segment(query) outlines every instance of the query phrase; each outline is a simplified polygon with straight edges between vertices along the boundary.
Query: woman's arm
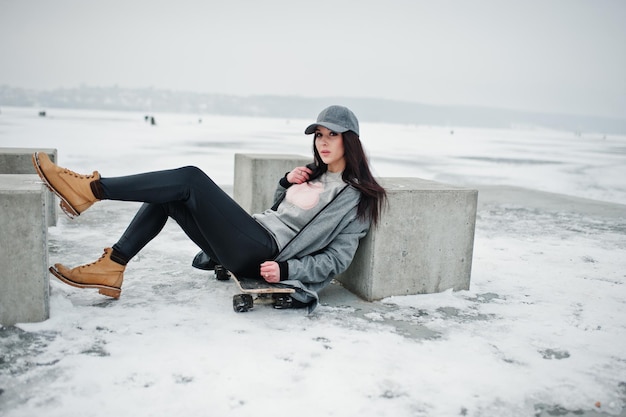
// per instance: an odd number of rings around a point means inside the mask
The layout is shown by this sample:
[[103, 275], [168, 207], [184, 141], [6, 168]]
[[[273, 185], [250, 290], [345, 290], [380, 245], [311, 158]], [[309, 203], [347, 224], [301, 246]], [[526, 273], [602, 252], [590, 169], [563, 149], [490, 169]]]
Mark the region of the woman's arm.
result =
[[358, 220], [354, 220], [328, 245], [323, 249], [315, 253], [299, 258], [290, 259], [286, 262], [287, 268], [287, 279], [300, 281], [305, 284], [310, 283], [321, 283], [345, 271], [352, 261], [358, 247], [360, 239], [365, 236], [369, 228], [369, 224]]
[[285, 195], [286, 191], [291, 185], [296, 184], [300, 184], [306, 182], [309, 178], [312, 173], [311, 169], [305, 166], [301, 166], [295, 168], [291, 171], [285, 174], [285, 176], [280, 179], [274, 195], [272, 210], [276, 211], [279, 205], [282, 201]]

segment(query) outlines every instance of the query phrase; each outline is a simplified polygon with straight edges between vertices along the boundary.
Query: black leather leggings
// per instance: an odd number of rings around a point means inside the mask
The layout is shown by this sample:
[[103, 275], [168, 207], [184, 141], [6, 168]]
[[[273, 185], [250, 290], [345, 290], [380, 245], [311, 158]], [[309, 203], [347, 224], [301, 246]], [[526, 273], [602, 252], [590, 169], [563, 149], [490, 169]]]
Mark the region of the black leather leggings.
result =
[[127, 262], [132, 258], [150, 241], [159, 234], [169, 217], [174, 219], [192, 241], [214, 260], [237, 274], [254, 277], [259, 276], [260, 263], [272, 259], [277, 253], [277, 245], [271, 234], [257, 222], [203, 172], [198, 168], [190, 166], [172, 170], [161, 171], [121, 177], [101, 178], [99, 182], [102, 199], [140, 202], [144, 203], [120, 239], [113, 247], [114, 251]]

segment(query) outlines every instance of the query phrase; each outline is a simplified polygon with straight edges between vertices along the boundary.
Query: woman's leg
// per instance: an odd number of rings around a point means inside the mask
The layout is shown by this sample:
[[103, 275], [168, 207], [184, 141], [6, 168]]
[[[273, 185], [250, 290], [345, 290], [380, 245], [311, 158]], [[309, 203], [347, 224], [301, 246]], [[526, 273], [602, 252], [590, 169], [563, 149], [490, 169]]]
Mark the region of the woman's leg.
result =
[[101, 178], [97, 185], [99, 198], [126, 201], [141, 201], [145, 203], [141, 208], [123, 235], [113, 248], [116, 254], [126, 262], [136, 255], [141, 249], [160, 232], [168, 217], [174, 218], [188, 236], [203, 250], [217, 259], [227, 268], [239, 274], [259, 276], [259, 263], [274, 257], [277, 250], [276, 244], [271, 235], [222, 190], [202, 171], [194, 167], [186, 167], [178, 169], [114, 178]]
[[144, 205], [116, 246], [118, 251], [106, 247], [102, 257], [95, 262], [70, 269], [58, 263], [49, 269], [57, 277], [68, 284], [82, 288], [97, 288], [103, 294], [116, 298], [120, 296], [125, 263], [160, 232], [168, 216], [173, 217], [190, 237], [204, 250], [219, 259], [226, 267], [242, 275], [258, 276], [260, 263], [274, 257], [278, 249], [273, 237], [201, 171], [194, 167], [122, 177], [102, 179], [96, 171], [90, 176], [81, 175], [56, 165], [44, 154], [36, 153], [32, 157], [36, 171], [48, 187], [59, 196], [63, 210], [71, 217], [76, 217], [100, 199], [144, 202]]

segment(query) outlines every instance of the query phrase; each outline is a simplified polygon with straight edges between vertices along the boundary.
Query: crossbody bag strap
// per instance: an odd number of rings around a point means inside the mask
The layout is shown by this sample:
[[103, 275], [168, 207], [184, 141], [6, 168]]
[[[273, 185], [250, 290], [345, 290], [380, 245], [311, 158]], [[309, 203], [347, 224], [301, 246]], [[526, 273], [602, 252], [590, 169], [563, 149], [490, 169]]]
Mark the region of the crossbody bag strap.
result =
[[333, 197], [334, 198], [330, 201], [303, 226], [290, 241], [288, 241], [281, 251], [276, 255], [275, 259], [279, 257], [285, 250], [313, 221], [331, 204], [350, 186], [346, 185]]

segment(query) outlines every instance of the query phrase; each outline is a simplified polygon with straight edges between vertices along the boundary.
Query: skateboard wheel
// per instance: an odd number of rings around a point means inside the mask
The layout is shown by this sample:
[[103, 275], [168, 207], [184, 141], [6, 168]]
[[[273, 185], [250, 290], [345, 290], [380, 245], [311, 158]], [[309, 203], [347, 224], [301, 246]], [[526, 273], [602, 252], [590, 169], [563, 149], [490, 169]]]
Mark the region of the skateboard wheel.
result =
[[253, 308], [253, 297], [249, 294], [238, 294], [233, 297], [233, 307], [235, 312], [247, 312]]
[[225, 268], [221, 265], [216, 265], [214, 270], [216, 278], [216, 279], [221, 281], [225, 281], [230, 279], [230, 274], [226, 268]]
[[273, 308], [278, 309], [289, 309], [293, 308], [294, 304], [294, 301], [292, 297], [288, 294], [273, 294], [272, 299], [273, 297]]

